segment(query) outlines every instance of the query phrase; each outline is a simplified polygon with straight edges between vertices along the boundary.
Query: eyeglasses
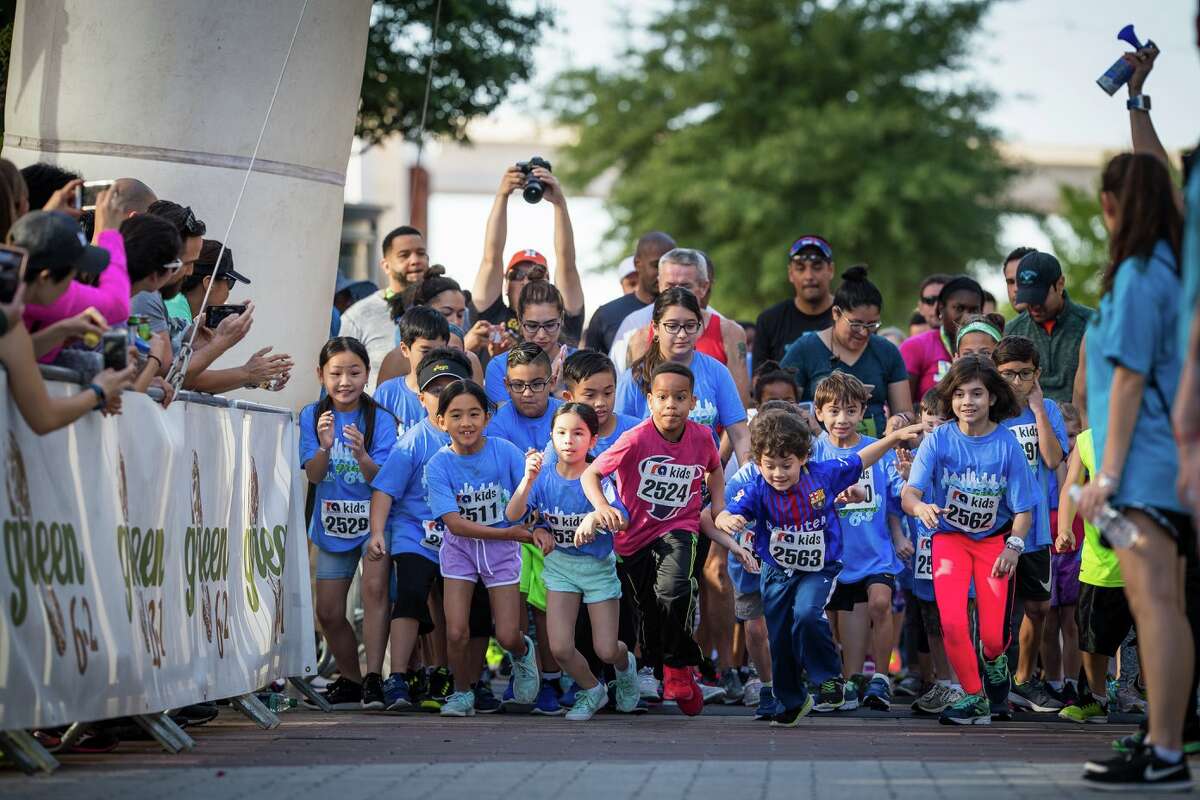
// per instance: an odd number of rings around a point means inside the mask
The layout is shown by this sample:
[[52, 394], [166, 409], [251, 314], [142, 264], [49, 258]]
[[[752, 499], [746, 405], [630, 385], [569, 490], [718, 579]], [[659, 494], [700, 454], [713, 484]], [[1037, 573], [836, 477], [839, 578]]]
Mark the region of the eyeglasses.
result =
[[701, 323], [694, 321], [683, 323], [671, 321], [659, 323], [663, 331], [670, 336], [677, 336], [681, 331], [690, 336], [695, 334], [701, 329]]
[[527, 390], [533, 394], [539, 394], [545, 391], [549, 385], [549, 381], [542, 379], [538, 379], [530, 382], [506, 380], [507, 385], [514, 394], [521, 395], [525, 394]]
[[856, 334], [863, 333], [873, 334], [879, 330], [882, 326], [881, 322], [868, 323], [855, 320], [849, 320], [848, 325], [851, 331]]
[[535, 336], [539, 331], [543, 330], [548, 334], [554, 335], [560, 328], [562, 324], [561, 319], [540, 322], [531, 320], [522, 321], [521, 326], [523, 331], [526, 336]]
[[1021, 370], [1001, 370], [1000, 375], [1007, 381], [1011, 383], [1016, 381], [1027, 382], [1032, 380], [1036, 373], [1036, 369], [1025, 369]]
[[161, 269], [162, 269], [168, 272], [172, 272], [176, 271], [182, 267], [183, 263], [181, 259], [177, 258], [162, 265]]
[[926, 296], [922, 295], [920, 298], [920, 302], [927, 305], [935, 305], [940, 297], [937, 295]]

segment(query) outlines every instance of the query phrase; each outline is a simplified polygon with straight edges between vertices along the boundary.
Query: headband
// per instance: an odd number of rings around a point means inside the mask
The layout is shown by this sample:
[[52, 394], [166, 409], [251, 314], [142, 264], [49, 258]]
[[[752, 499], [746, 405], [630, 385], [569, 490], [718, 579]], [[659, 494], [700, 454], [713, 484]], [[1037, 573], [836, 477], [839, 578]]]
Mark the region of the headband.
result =
[[984, 333], [992, 337], [998, 344], [1002, 336], [995, 326], [988, 322], [976, 319], [958, 330], [955, 345], [956, 351], [960, 345], [963, 338], [966, 334], [973, 332], [979, 332]]

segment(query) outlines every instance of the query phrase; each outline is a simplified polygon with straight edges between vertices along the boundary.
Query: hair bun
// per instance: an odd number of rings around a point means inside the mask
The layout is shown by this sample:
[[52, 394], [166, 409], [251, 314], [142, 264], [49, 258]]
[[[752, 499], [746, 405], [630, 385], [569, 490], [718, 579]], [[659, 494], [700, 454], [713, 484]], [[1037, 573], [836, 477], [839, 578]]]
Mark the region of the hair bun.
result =
[[842, 273], [842, 278], [844, 281], [857, 282], [866, 282], [868, 279], [868, 266], [865, 264], [859, 264], [851, 267]]
[[424, 276], [423, 280], [427, 280], [427, 279], [446, 275], [446, 269], [444, 265], [440, 264], [434, 264], [429, 266]]

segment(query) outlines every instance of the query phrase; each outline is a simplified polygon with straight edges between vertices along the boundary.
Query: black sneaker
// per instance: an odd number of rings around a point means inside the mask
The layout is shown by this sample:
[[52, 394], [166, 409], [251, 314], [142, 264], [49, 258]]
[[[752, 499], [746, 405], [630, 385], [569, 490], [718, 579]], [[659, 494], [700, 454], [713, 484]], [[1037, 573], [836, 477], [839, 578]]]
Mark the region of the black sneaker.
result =
[[361, 705], [364, 710], [382, 710], [386, 707], [382, 676], [378, 673], [368, 673], [364, 678], [361, 688]]
[[453, 684], [452, 675], [447, 667], [437, 667], [429, 670], [427, 680], [428, 691], [419, 706], [422, 710], [432, 712], [439, 712], [453, 690]]
[[428, 676], [424, 669], [418, 669], [408, 673], [403, 674], [409, 688], [410, 699], [414, 706], [419, 707], [422, 700], [428, 698], [429, 687]]
[[[360, 684], [343, 677], [340, 677], [328, 685], [322, 693], [325, 699], [334, 710], [345, 710], [360, 709], [362, 700], [362, 688]], [[307, 708], [318, 709], [316, 705], [306, 699], [304, 702]]]
[[1158, 758], [1152, 747], [1141, 746], [1129, 754], [1102, 761], [1090, 761], [1085, 765], [1084, 780], [1088, 782], [1089, 788], [1112, 791], [1145, 790], [1172, 791], [1188, 791], [1191, 787], [1191, 780], [1186, 758], [1181, 757], [1179, 761], [1173, 764]]
[[835, 711], [843, 706], [845, 702], [845, 690], [847, 683], [842, 677], [838, 676], [823, 682], [818, 689], [817, 699], [814, 710], [818, 712], [828, 712]]
[[482, 714], [487, 714], [494, 713], [500, 710], [501, 706], [500, 700], [496, 698], [489, 682], [485, 681], [481, 681], [473, 686], [474, 696], [475, 696], [474, 707], [476, 712]]
[[771, 727], [796, 727], [801, 719], [808, 715], [813, 709], [814, 704], [812, 695], [808, 694], [803, 705], [793, 709], [788, 709], [773, 717], [771, 723]]

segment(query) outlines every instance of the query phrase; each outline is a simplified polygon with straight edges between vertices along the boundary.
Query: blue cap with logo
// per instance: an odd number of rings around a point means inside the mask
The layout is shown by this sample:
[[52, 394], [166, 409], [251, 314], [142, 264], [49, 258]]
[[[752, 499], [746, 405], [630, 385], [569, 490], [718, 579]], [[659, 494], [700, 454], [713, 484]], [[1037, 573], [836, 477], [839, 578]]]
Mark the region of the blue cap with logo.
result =
[[1017, 290], [1015, 302], [1022, 305], [1043, 305], [1049, 290], [1062, 276], [1061, 264], [1052, 254], [1038, 251], [1034, 251], [1024, 256], [1018, 263], [1016, 271], [1016, 280]]
[[789, 259], [796, 256], [806, 249], [816, 249], [828, 260], [832, 261], [833, 257], [832, 249], [830, 245], [824, 238], [813, 235], [806, 235], [794, 241], [789, 250]]

